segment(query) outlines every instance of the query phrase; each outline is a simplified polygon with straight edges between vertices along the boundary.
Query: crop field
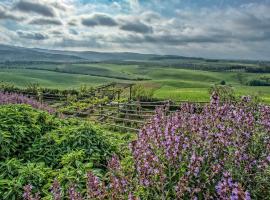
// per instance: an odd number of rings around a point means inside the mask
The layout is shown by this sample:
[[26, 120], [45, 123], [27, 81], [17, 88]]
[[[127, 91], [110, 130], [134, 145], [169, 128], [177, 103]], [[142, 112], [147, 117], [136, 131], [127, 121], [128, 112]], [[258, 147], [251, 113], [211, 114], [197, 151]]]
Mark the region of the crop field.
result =
[[0, 68], [0, 81], [9, 82], [21, 87], [25, 87], [28, 83], [37, 83], [44, 87], [66, 89], [78, 88], [82, 85], [95, 86], [111, 82], [130, 83], [137, 83], [142, 84], [154, 91], [154, 97], [161, 99], [183, 100], [194, 101], [205, 101], [209, 100], [209, 89], [214, 85], [224, 81], [235, 90], [236, 94], [241, 95], [256, 95], [266, 102], [270, 102], [270, 91], [269, 86], [249, 86], [244, 83], [254, 79], [259, 79], [262, 77], [270, 77], [269, 73], [226, 72], [220, 71], [215, 72], [189, 69], [181, 69], [180, 67], [162, 66], [153, 64], [119, 64], [97, 63], [77, 64], [17, 64], [8, 68], [3, 65]]

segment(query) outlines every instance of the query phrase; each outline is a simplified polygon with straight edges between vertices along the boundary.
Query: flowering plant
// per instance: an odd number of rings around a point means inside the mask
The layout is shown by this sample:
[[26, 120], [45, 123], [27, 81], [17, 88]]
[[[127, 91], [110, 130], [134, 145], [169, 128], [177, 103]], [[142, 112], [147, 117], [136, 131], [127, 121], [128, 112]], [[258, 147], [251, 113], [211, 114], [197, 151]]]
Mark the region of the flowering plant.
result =
[[[244, 97], [240, 102], [220, 103], [218, 94], [214, 93], [210, 103], [202, 108], [191, 104], [182, 104], [178, 111], [170, 115], [166, 115], [166, 108], [158, 108], [154, 117], [139, 131], [137, 140], [130, 144], [134, 165], [134, 171], [132, 175], [128, 174], [121, 167], [119, 159], [114, 156], [109, 163], [109, 179], [102, 183], [92, 174], [88, 174], [88, 195], [89, 199], [186, 199], [233, 199], [248, 200], [252, 198], [259, 199], [266, 199], [270, 197], [270, 135], [270, 106], [254, 105], [248, 97]], [[73, 196], [69, 199], [77, 199]]]
[[15, 93], [11, 93], [1, 92], [0, 90], [0, 105], [7, 104], [26, 104], [31, 106], [34, 108], [46, 111], [50, 113], [54, 113], [55, 111], [54, 109], [45, 104], [41, 103], [36, 100], [32, 98], [29, 98], [21, 94]]

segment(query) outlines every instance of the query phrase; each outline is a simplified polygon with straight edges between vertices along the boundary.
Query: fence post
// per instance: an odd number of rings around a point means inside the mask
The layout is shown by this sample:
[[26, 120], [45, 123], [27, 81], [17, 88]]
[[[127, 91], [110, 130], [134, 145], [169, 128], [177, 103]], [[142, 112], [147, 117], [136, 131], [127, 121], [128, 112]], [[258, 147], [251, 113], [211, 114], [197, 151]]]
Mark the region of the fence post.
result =
[[118, 100], [118, 115], [119, 117], [120, 109], [120, 101], [119, 103], [120, 99], [120, 91], [118, 89], [118, 98], [117, 96]]
[[130, 92], [129, 90], [130, 94], [129, 97], [129, 101], [131, 101], [132, 97], [132, 85], [130, 85]]

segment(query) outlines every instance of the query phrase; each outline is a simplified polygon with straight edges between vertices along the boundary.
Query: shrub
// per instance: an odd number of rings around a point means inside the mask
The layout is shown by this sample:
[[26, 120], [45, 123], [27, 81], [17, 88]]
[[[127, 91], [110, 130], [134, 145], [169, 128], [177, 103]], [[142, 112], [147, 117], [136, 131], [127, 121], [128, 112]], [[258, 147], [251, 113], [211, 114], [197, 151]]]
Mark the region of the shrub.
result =
[[44, 163], [30, 163], [24, 164], [24, 162], [20, 160], [15, 159], [11, 159], [4, 162], [0, 162], [0, 173], [1, 171], [0, 178], [1, 176], [0, 185], [0, 189], [1, 199], [22, 199], [23, 186], [27, 184], [35, 185], [34, 191], [39, 191], [43, 194], [50, 194], [49, 190], [53, 182], [53, 178], [57, 175], [51, 168], [45, 166]]
[[226, 85], [226, 83], [223, 79], [220, 83], [220, 85]]
[[[64, 161], [62, 157], [67, 154], [74, 150], [78, 151], [84, 154], [82, 162], [86, 163], [89, 162], [95, 163], [95, 166], [101, 168], [105, 164], [106, 160], [111, 154], [115, 150], [102, 135], [101, 130], [88, 123], [84, 123], [82, 124], [78, 124], [61, 126], [53, 131], [47, 133], [41, 137], [35, 140], [35, 141], [25, 154], [25, 160], [31, 160], [37, 162], [45, 162], [49, 166], [56, 168], [61, 167]], [[76, 159], [76, 156], [69, 154], [70, 158]]]
[[33, 142], [37, 138], [42, 136], [46, 131], [51, 130], [54, 125], [53, 117], [45, 112], [34, 110], [29, 106], [23, 105], [13, 106], [15, 105], [6, 105], [4, 106], [0, 106], [0, 147], [1, 145], [0, 152], [0, 159], [4, 159], [10, 157], [20, 157], [24, 152]]
[[104, 136], [103, 130], [91, 124], [74, 119], [61, 119], [46, 112], [37, 110], [25, 105], [0, 105], [0, 112], [0, 199], [22, 199], [23, 187], [28, 183], [34, 186], [32, 191], [40, 191], [40, 194], [47, 199], [51, 199], [50, 187], [53, 183], [54, 178], [58, 179], [63, 189], [68, 189], [71, 182], [76, 184], [82, 191], [85, 190], [86, 173], [90, 170], [101, 176], [106, 170], [105, 166], [107, 158], [111, 157], [116, 150], [115, 146], [110, 143]]

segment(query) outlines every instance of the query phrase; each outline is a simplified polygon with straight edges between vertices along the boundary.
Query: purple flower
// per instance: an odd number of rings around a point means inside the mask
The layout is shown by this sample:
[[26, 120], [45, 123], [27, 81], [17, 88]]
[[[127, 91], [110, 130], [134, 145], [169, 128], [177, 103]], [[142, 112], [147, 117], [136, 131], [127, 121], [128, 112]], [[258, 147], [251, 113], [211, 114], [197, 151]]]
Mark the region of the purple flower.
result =
[[0, 92], [0, 105], [7, 104], [26, 104], [32, 106], [33, 108], [40, 109], [46, 111], [50, 113], [54, 113], [55, 111], [54, 109], [45, 104], [41, 103], [36, 100], [32, 98], [29, 98], [21, 94], [13, 93], [8, 93]]
[[54, 200], [61, 200], [61, 190], [59, 182], [56, 180], [54, 180], [52, 187], [52, 193], [54, 197]]

